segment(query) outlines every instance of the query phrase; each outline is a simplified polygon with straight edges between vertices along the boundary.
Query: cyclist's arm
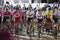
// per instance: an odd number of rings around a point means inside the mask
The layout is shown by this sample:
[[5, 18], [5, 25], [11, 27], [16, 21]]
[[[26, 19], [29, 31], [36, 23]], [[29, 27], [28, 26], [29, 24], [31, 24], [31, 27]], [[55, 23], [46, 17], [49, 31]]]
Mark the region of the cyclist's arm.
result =
[[28, 17], [27, 18], [28, 14], [28, 10], [26, 13], [26, 21]]
[[53, 21], [53, 15], [51, 13], [51, 21]]
[[33, 11], [32, 14], [33, 12], [32, 16], [33, 14], [33, 18], [34, 20], [35, 13]]
[[38, 20], [37, 21], [38, 18], [38, 12], [36, 12], [36, 23]]

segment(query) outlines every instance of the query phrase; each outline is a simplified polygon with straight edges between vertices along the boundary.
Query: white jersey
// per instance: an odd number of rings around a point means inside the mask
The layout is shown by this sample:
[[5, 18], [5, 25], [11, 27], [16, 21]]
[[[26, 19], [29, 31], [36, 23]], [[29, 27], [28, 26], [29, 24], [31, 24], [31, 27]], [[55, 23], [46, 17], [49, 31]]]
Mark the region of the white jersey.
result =
[[28, 11], [26, 12], [27, 18], [31, 18], [34, 17], [34, 12], [32, 11], [30, 12]]
[[43, 18], [43, 14], [39, 14], [37, 10], [36, 15], [37, 20], [38, 19], [42, 19]]
[[9, 10], [12, 15], [13, 15], [13, 13], [17, 10]]

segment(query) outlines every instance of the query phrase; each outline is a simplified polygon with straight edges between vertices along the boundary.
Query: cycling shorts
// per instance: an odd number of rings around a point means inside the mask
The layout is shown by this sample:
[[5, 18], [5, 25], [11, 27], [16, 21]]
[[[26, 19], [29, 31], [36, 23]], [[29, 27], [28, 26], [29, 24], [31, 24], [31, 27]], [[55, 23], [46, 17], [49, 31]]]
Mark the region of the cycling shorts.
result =
[[31, 21], [32, 20], [34, 19], [32, 18], [28, 18], [27, 24], [28, 22], [28, 25]]
[[53, 15], [53, 19], [55, 22], [56, 24], [58, 21], [58, 17]]
[[6, 19], [10, 19], [10, 17], [8, 16], [4, 16], [3, 21], [4, 22], [6, 22]]

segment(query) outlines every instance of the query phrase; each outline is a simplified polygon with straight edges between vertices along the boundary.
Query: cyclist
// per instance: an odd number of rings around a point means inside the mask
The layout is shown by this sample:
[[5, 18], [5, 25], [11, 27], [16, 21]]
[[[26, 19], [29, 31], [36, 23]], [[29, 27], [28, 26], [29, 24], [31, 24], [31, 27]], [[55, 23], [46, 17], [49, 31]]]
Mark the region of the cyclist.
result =
[[[42, 28], [43, 16], [42, 9], [39, 9], [36, 14], [36, 18], [38, 23], [37, 29], [38, 31], [38, 35], [40, 35], [41, 31], [42, 31], [41, 28]], [[39, 36], [39, 37], [40, 37], [41, 36]]]
[[[16, 9], [16, 10], [13, 15], [14, 25], [15, 30], [15, 34], [17, 34], [18, 35], [20, 28], [20, 21], [21, 17], [18, 6]], [[16, 36], [17, 35], [15, 35], [15, 36]]]
[[47, 13], [47, 22], [51, 22], [52, 18], [52, 11], [50, 7]]
[[59, 13], [58, 12], [58, 7], [54, 7], [53, 19], [55, 24], [56, 24], [57, 29], [58, 31], [58, 17]]
[[52, 14], [53, 12], [51, 8], [49, 8], [47, 14], [46, 19], [47, 17], [47, 27], [46, 32], [48, 32], [49, 33], [52, 27]]
[[11, 14], [8, 9], [5, 10], [7, 11], [3, 13], [3, 21], [6, 22], [6, 19], [9, 19], [11, 15]]
[[26, 13], [26, 14], [27, 24], [28, 22], [27, 27], [27, 35], [28, 33], [31, 22], [32, 19], [33, 21], [34, 17], [34, 10], [33, 12], [32, 8], [29, 8], [27, 12]]
[[58, 7], [54, 7], [53, 18], [54, 23], [54, 27], [52, 28], [55, 28], [53, 34], [55, 39], [56, 37], [57, 39], [58, 29], [58, 18], [59, 12], [58, 11]]
[[3, 13], [3, 22], [5, 26], [9, 29], [10, 27], [11, 22], [10, 24], [11, 17], [11, 14], [8, 9], [5, 10], [7, 11]]

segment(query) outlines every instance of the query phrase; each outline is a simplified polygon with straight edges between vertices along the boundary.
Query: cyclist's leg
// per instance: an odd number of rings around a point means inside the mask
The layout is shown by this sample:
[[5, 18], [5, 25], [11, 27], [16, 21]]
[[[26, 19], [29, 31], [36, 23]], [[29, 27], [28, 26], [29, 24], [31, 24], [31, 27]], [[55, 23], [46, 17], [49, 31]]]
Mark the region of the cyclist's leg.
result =
[[26, 27], [27, 29], [27, 36], [29, 33], [29, 25], [28, 23]]
[[19, 33], [21, 36], [23, 28], [21, 21], [19, 23]]
[[40, 25], [38, 22], [38, 28], [37, 26], [38, 32], [38, 38], [40, 38], [41, 28], [39, 27]]
[[57, 26], [55, 22], [53, 28], [52, 32], [53, 30], [53, 35], [56, 40], [57, 36]]
[[54, 18], [55, 28], [55, 30], [54, 35], [55, 33], [54, 38], [57, 38], [58, 30], [58, 18]]
[[26, 27], [27, 31], [27, 35], [28, 33], [28, 23]]
[[37, 25], [38, 33], [38, 38], [40, 38], [41, 30], [41, 28], [42, 24], [41, 24], [43, 20], [44, 19], [38, 19], [38, 27]]
[[30, 22], [30, 18], [28, 18], [27, 23], [27, 34], [29, 34], [29, 30]]
[[15, 25], [15, 36], [18, 36], [19, 31], [17, 30], [19, 30], [18, 25], [18, 23], [13, 24]]
[[34, 37], [35, 27], [35, 22], [34, 20], [32, 26], [33, 35]]
[[6, 19], [7, 23], [8, 29], [10, 29], [11, 25], [10, 19]]
[[47, 19], [47, 32], [49, 33], [51, 29], [52, 25], [51, 26], [52, 22], [51, 24], [51, 19]]
[[35, 19], [31, 18], [30, 23], [30, 35], [33, 31], [33, 36], [34, 34], [34, 20]]
[[57, 30], [58, 32], [58, 19], [56, 17], [55, 21]]

